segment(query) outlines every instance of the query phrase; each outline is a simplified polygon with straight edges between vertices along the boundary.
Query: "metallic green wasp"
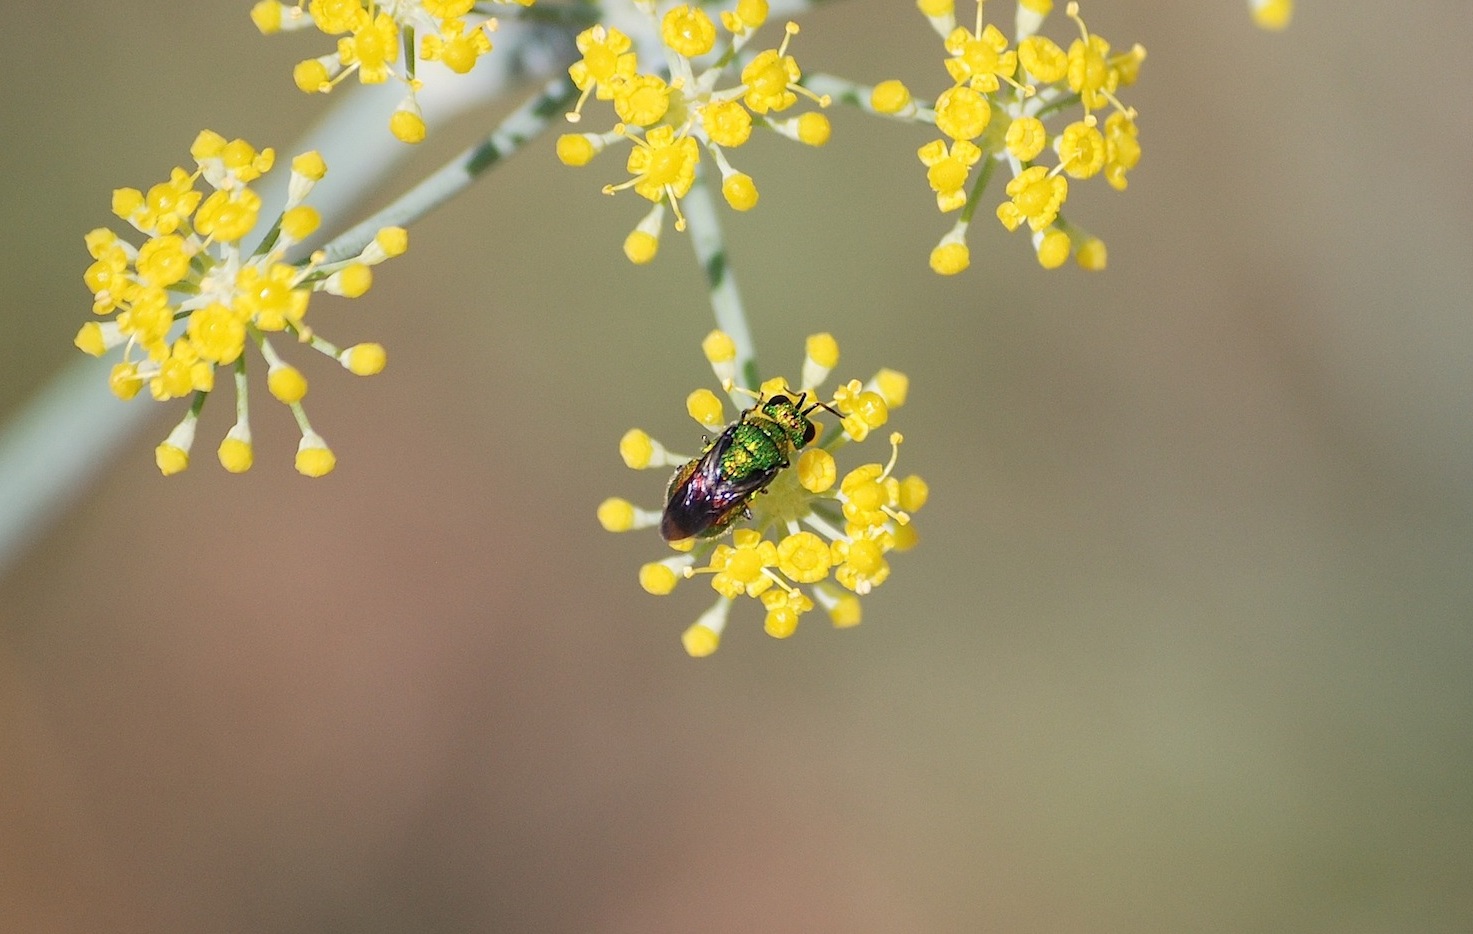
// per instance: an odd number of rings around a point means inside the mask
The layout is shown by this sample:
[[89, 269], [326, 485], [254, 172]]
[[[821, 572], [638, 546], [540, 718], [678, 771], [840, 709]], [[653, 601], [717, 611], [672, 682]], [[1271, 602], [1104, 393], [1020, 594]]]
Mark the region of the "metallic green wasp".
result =
[[660, 527], [661, 535], [669, 542], [695, 537], [713, 538], [723, 534], [737, 519], [750, 515], [748, 504], [753, 496], [764, 490], [789, 463], [792, 455], [813, 440], [818, 429], [807, 416], [819, 407], [838, 415], [829, 405], [817, 400], [804, 409], [807, 393], [802, 393], [796, 401], [781, 393], [757, 402], [704, 448], [701, 455], [680, 467], [670, 481]]

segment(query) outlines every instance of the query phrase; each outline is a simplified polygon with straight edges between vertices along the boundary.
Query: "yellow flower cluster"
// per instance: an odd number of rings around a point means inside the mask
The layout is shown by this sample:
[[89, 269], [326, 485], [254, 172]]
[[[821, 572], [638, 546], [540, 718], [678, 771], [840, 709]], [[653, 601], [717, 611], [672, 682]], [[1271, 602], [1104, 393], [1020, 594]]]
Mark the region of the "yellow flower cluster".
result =
[[[260, 0], [252, 7], [251, 18], [261, 33], [268, 34], [314, 26], [324, 34], [338, 37], [335, 52], [299, 62], [293, 73], [295, 84], [306, 93], [327, 93], [352, 73], [364, 84], [380, 84], [392, 77], [406, 85], [407, 95], [390, 118], [390, 131], [403, 142], [416, 143], [423, 140], [427, 132], [415, 94], [422, 85], [416, 74], [418, 60], [438, 61], [457, 74], [469, 73], [481, 56], [493, 50], [489, 34], [498, 27], [496, 18], [475, 15], [479, 5], [472, 0], [398, 0], [386, 3], [358, 0], [313, 0], [291, 4], [273, 0]], [[528, 7], [536, 0], [493, 0]], [[416, 50], [413, 38], [420, 40]]]
[[[956, 23], [953, 0], [919, 0], [918, 6], [944, 39], [946, 69], [952, 83], [928, 109], [913, 100], [900, 81], [885, 81], [873, 90], [870, 105], [877, 112], [933, 124], [943, 135], [917, 151], [941, 212], [962, 211], [958, 221], [931, 253], [930, 264], [938, 274], [958, 274], [970, 264], [966, 235], [979, 196], [998, 162], [1008, 166], [1012, 175], [995, 215], [1009, 231], [1028, 226], [1040, 265], [1056, 269], [1073, 253], [1082, 267], [1102, 270], [1107, 256], [1103, 242], [1062, 217], [1061, 209], [1069, 194], [1069, 181], [1101, 176], [1118, 191], [1127, 188], [1127, 175], [1140, 160], [1135, 111], [1118, 100], [1117, 90], [1134, 82], [1145, 54], [1141, 45], [1114, 55], [1106, 39], [1088, 30], [1074, 1], [1065, 7], [1079, 34], [1066, 48], [1038, 32], [1052, 8], [1052, 0], [1018, 0], [1015, 38], [1011, 42], [996, 25], [983, 22], [983, 0], [978, 0], [974, 25], [970, 28]], [[1046, 151], [1057, 159], [1051, 167], [1039, 161]], [[1074, 117], [1059, 127], [1066, 114]]]
[[[663, 511], [645, 510], [621, 498], [606, 499], [597, 512], [604, 529], [617, 532], [658, 526], [668, 534], [670, 513], [678, 494], [687, 492], [692, 477], [700, 477], [700, 501], [722, 514], [709, 530], [718, 534], [735, 521], [746, 520], [727, 542], [703, 535], [670, 542], [677, 554], [642, 566], [638, 577], [644, 590], [655, 595], [669, 594], [680, 580], [706, 575], [719, 598], [682, 636], [687, 653], [699, 657], [716, 651], [733, 603], [743, 595], [759, 600], [765, 610], [765, 631], [776, 639], [791, 636], [804, 612], [823, 606], [835, 626], [849, 627], [860, 623], [860, 599], [890, 575], [888, 552], [910, 548], [916, 541], [910, 515], [925, 504], [929, 490], [920, 476], [895, 477], [901, 435], [891, 434], [888, 462], [863, 464], [840, 477], [833, 453], [851, 442], [863, 442], [888, 421], [890, 411], [904, 403], [909, 385], [904, 374], [884, 368], [866, 384], [852, 379], [824, 399], [815, 391], [839, 361], [838, 345], [829, 334], [816, 334], [808, 338], [799, 392], [781, 378], [766, 381], [757, 393], [758, 403], [725, 428], [721, 401], [709, 390], [698, 390], [687, 399], [687, 410], [700, 425], [718, 434], [694, 460], [672, 453], [644, 432], [634, 428], [621, 439], [620, 452], [627, 465], [637, 469], [678, 467]], [[809, 414], [825, 409], [841, 419], [816, 445], [806, 447], [759, 473], [761, 444], [740, 451], [738, 428], [752, 424], [755, 412], [773, 401], [795, 419], [789, 424], [807, 429]], [[731, 338], [717, 330], [702, 345], [722, 385], [731, 393], [734, 352]]]
[[[196, 170], [175, 167], [168, 178], [145, 191], [122, 187], [113, 193], [113, 212], [147, 238], [137, 248], [105, 227], [87, 233], [86, 244], [93, 261], [84, 274], [98, 320], [83, 325], [75, 339], [76, 347], [96, 357], [124, 345], [123, 360], [111, 369], [110, 388], [120, 399], [132, 399], [146, 386], [158, 401], [194, 394], [194, 405], [156, 452], [158, 466], [166, 476], [186, 469], [200, 408], [215, 385], [217, 367], [232, 366], [235, 371], [238, 420], [218, 450], [221, 463], [233, 473], [248, 470], [253, 461], [246, 392], [244, 351], [248, 341], [256, 344], [267, 363], [268, 391], [291, 408], [303, 433], [295, 464], [302, 474], [319, 477], [333, 469], [335, 456], [308, 422], [301, 401], [308, 389], [304, 375], [277, 355], [266, 334], [283, 331], [334, 359], [356, 375], [372, 375], [383, 369], [386, 354], [379, 344], [366, 343], [340, 349], [315, 335], [304, 321], [311, 293], [319, 291], [350, 297], [362, 295], [372, 284], [371, 266], [405, 251], [408, 235], [400, 228], [386, 228], [357, 256], [329, 265], [320, 254], [301, 266], [282, 262], [287, 250], [315, 232], [321, 222], [316, 210], [302, 202], [327, 169], [319, 154], [310, 151], [293, 159], [286, 209], [267, 230], [259, 230], [261, 198], [249, 185], [273, 167], [275, 152], [205, 130], [190, 147]], [[254, 231], [260, 231], [259, 244], [248, 250], [241, 242]], [[202, 181], [213, 190], [207, 195], [195, 187]]]
[[[758, 191], [751, 177], [732, 166], [726, 153], [747, 143], [755, 126], [766, 127], [809, 146], [825, 145], [832, 129], [826, 117], [816, 110], [783, 120], [776, 117], [805, 97], [822, 107], [830, 102], [800, 86], [801, 70], [787, 48], [799, 26], [788, 22], [781, 44], [748, 57], [741, 52], [768, 16], [767, 0], [738, 0], [734, 8], [719, 15], [724, 35], [720, 39], [716, 24], [700, 6], [678, 5], [657, 17], [653, 3], [635, 3], [648, 18], [664, 54], [661, 61], [642, 73], [632, 37], [616, 28], [598, 25], [581, 32], [576, 41], [581, 57], [568, 71], [582, 95], [568, 121], [577, 123], [589, 97], [610, 102], [618, 121], [608, 133], [567, 133], [557, 141], [557, 157], [568, 166], [584, 166], [610, 144], [625, 140], [633, 145], [625, 165], [632, 178], [603, 188], [607, 194], [630, 188], [655, 205], [625, 241], [624, 252], [634, 264], [648, 263], [656, 254], [666, 206], [673, 212], [677, 231], [686, 227], [678, 202], [693, 185], [702, 146], [708, 151], [722, 177], [721, 193], [733, 210], [746, 211], [757, 205]], [[740, 64], [739, 83], [718, 87], [727, 69]]]

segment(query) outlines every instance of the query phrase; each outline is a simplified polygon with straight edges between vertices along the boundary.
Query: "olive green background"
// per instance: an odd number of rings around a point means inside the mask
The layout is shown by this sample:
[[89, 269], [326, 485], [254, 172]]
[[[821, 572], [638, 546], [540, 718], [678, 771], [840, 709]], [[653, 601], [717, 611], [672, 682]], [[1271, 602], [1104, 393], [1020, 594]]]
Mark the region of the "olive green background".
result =
[[[329, 340], [385, 342], [390, 367], [369, 381], [308, 358], [309, 412], [340, 458], [321, 482], [295, 476], [290, 415], [257, 393], [257, 468], [235, 478], [211, 454], [231, 420], [228, 391], [207, 409], [192, 469], [164, 480], [151, 451], [183, 410], [170, 403], [0, 580], [0, 929], [15, 931], [1183, 932], [1455, 932], [1473, 930], [1472, 580], [1473, 197], [1469, 179], [1472, 12], [1465, 1], [1304, 3], [1288, 33], [1257, 32], [1241, 2], [1087, 2], [1090, 25], [1121, 48], [1139, 39], [1150, 53], [1136, 88], [1144, 159], [1123, 195], [1098, 180], [1073, 186], [1068, 215], [1108, 240], [1108, 272], [1040, 271], [1026, 242], [979, 214], [968, 273], [941, 280], [924, 263], [944, 229], [914, 153], [928, 134], [836, 110], [832, 145], [817, 151], [763, 137], [734, 155], [763, 193], [750, 215], [723, 214], [766, 371], [796, 374], [804, 334], [828, 329], [841, 341], [845, 377], [892, 365], [911, 374], [902, 466], [931, 482], [919, 550], [899, 556], [857, 630], [835, 631], [816, 615], [779, 644], [742, 605], [714, 658], [687, 659], [677, 635], [709, 602], [700, 584], [657, 599], [637, 589], [636, 567], [662, 553], [654, 534], [606, 535], [593, 510], [609, 494], [655, 505], [664, 477], [624, 469], [615, 444], [636, 423], [679, 448], [697, 443], [681, 400], [711, 378], [696, 345], [713, 323], [687, 241], [668, 232], [655, 265], [631, 269], [618, 247], [645, 203], [597, 191], [623, 174], [619, 155], [577, 172], [558, 165], [545, 138], [411, 231], [410, 253], [384, 266], [364, 299], [314, 301], [312, 322]], [[73, 356], [70, 339], [87, 314], [82, 233], [109, 221], [109, 190], [162, 179], [202, 126], [284, 151], [326, 104], [291, 87], [290, 64], [326, 48], [319, 37], [257, 38], [242, 3], [128, 5], [12, 3], [3, 107], [0, 407], [11, 412]], [[940, 44], [910, 3], [852, 0], [807, 17], [793, 48], [803, 66], [870, 81], [898, 75], [929, 97], [945, 82]], [[494, 110], [438, 131], [388, 197], [484, 131]]]

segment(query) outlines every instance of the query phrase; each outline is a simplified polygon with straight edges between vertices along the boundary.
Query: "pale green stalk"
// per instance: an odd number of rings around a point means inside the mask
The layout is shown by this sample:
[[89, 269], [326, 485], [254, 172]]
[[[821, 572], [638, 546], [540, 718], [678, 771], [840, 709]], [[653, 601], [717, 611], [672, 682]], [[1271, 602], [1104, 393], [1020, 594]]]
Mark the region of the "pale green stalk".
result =
[[[708, 172], [702, 167], [698, 169], [695, 183], [681, 201], [693, 249], [707, 279], [710, 300], [718, 329], [730, 336], [736, 347], [736, 383], [752, 390], [759, 382], [755, 346], [746, 318], [740, 293], [729, 265], [725, 243], [716, 208], [707, 179]], [[744, 400], [738, 403], [739, 408], [746, 407]]]

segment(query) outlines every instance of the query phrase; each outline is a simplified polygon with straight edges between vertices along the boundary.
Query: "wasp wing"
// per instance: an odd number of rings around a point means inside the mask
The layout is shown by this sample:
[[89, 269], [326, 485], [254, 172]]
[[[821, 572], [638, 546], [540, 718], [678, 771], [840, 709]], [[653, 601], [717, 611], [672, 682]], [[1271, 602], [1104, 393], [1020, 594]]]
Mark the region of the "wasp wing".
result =
[[668, 541], [697, 537], [709, 538], [719, 535], [741, 515], [749, 498], [769, 484], [779, 471], [779, 466], [753, 472], [735, 480], [724, 473], [723, 460], [736, 435], [736, 425], [728, 427], [700, 457], [679, 469], [671, 481], [661, 522], [661, 534]]

